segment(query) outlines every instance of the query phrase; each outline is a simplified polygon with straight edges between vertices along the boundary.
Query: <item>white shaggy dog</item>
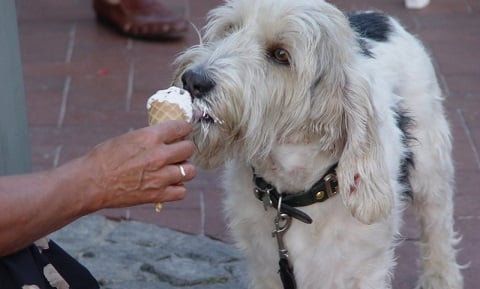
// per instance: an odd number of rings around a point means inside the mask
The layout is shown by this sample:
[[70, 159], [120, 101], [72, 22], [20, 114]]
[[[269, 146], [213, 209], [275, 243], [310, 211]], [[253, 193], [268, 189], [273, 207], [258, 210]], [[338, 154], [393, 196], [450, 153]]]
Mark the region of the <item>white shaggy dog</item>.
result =
[[443, 99], [430, 58], [418, 40], [404, 30], [396, 20], [377, 12], [361, 12], [345, 14], [326, 2], [318, 0], [231, 0], [211, 12], [202, 43], [189, 49], [178, 58], [174, 84], [189, 90], [194, 100], [195, 127], [194, 138], [198, 148], [196, 162], [205, 167], [215, 167], [225, 164], [226, 213], [231, 233], [251, 265], [252, 289], [300, 288], [305, 289], [378, 289], [391, 288], [391, 275], [395, 264], [394, 249], [397, 245], [403, 205], [412, 200], [421, 225], [421, 275], [417, 288], [430, 289], [458, 289], [464, 287], [454, 247], [458, 241], [453, 228], [453, 170], [449, 129], [442, 105]]

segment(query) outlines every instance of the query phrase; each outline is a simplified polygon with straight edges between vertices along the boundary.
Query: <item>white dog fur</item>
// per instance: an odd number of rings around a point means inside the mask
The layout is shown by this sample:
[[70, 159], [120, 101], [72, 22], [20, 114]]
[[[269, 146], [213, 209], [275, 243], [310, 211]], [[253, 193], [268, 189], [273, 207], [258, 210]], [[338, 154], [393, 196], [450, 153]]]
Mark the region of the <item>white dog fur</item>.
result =
[[[208, 168], [224, 165], [225, 211], [230, 231], [238, 246], [244, 251], [250, 265], [251, 289], [283, 289], [278, 273], [278, 254], [276, 241], [271, 234], [276, 213], [274, 208], [265, 209], [253, 193], [252, 169], [283, 193], [308, 190], [333, 164], [338, 163], [339, 195], [325, 202], [299, 208], [313, 218], [313, 224], [307, 224], [294, 220], [284, 238], [299, 289], [378, 289], [391, 288], [391, 277], [395, 264], [394, 249], [398, 243], [403, 208], [411, 199], [421, 225], [420, 258], [421, 275], [418, 282], [418, 289], [459, 289], [464, 287], [454, 247], [459, 242], [453, 227], [453, 169], [449, 128], [442, 105], [443, 98], [430, 58], [421, 43], [392, 18], [377, 12], [368, 12], [346, 15], [330, 4], [320, 0], [231, 0], [210, 12], [202, 43], [187, 50], [178, 58], [174, 84], [189, 89], [194, 98], [195, 124], [194, 139], [198, 148], [195, 159], [198, 164]], [[413, 198], [406, 197], [406, 190], [411, 190]]]

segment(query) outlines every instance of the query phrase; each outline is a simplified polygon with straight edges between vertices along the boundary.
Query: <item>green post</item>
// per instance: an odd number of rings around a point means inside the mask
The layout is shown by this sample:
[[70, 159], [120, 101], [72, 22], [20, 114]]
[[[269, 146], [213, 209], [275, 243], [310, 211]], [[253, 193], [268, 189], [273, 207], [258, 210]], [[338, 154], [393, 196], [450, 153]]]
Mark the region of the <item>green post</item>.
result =
[[27, 125], [27, 120], [22, 70], [20, 55], [18, 32], [15, 4], [15, 0], [0, 0], [0, 175], [9, 175], [23, 173], [27, 173], [31, 171], [31, 166], [30, 149]]

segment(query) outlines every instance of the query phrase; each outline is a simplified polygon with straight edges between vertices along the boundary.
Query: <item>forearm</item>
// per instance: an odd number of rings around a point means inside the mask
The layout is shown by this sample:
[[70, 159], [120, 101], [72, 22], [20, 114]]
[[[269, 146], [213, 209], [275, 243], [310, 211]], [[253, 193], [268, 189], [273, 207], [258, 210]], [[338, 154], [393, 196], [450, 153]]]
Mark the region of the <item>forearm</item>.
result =
[[4, 177], [0, 177], [0, 256], [15, 252], [42, 237], [58, 229], [76, 219], [94, 210], [86, 201], [85, 193], [89, 193], [86, 188], [84, 176], [76, 173], [80, 160], [75, 160], [57, 169], [33, 174]]
[[[95, 147], [88, 153], [53, 170], [34, 174], [4, 177], [0, 177], [0, 256], [14, 252], [21, 248], [82, 216], [103, 208], [116, 208], [142, 204], [180, 200], [187, 191], [181, 183], [192, 179], [195, 175], [195, 167], [185, 161], [193, 154], [194, 146], [191, 141], [183, 140], [191, 131], [191, 127], [187, 122], [173, 121], [164, 124], [145, 128], [111, 139]], [[182, 163], [183, 173], [179, 170], [178, 163]]]

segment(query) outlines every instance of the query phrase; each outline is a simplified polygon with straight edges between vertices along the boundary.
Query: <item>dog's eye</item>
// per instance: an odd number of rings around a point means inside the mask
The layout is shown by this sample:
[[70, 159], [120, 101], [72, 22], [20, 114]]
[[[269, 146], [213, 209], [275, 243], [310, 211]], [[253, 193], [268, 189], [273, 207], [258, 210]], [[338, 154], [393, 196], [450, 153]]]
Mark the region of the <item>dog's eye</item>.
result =
[[238, 26], [239, 25], [231, 23], [233, 24], [226, 25], [224, 31], [224, 35], [227, 36], [232, 34], [236, 31], [238, 30]]
[[225, 29], [225, 33], [226, 35], [230, 34], [235, 30], [235, 26], [232, 24], [230, 24], [226, 26]]
[[271, 51], [271, 57], [276, 61], [281, 64], [289, 64], [290, 57], [288, 51], [282, 48], [276, 48]]

